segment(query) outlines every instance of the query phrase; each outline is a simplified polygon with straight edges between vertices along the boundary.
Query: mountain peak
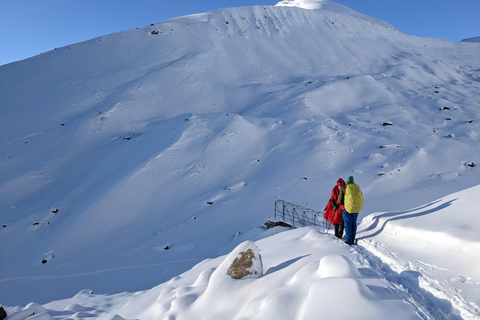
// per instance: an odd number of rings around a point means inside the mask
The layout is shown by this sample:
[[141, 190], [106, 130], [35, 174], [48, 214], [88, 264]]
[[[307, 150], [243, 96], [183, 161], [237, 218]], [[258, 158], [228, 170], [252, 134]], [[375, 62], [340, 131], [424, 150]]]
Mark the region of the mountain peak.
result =
[[278, 6], [289, 6], [302, 8], [307, 9], [320, 9], [322, 6], [326, 1], [324, 0], [296, 0], [292, 1], [281, 1], [275, 5]]

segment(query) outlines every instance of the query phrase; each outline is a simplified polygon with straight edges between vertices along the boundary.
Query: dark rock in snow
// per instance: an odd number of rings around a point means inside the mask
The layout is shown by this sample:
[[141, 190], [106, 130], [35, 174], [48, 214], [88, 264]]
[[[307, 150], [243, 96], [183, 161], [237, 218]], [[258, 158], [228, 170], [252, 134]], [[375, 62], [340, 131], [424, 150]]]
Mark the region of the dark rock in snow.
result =
[[2, 320], [6, 318], [7, 317], [7, 313], [3, 307], [4, 306], [0, 306], [0, 320]]
[[254, 260], [259, 260], [260, 264], [262, 263], [261, 255], [256, 256], [254, 250], [250, 248], [244, 252], [240, 252], [240, 257], [237, 257], [230, 266], [227, 271], [227, 274], [231, 276], [234, 279], [240, 279], [246, 276], [251, 275], [258, 275], [258, 271], [254, 269], [250, 270], [254, 264]]
[[291, 228], [292, 226], [282, 221], [273, 221], [269, 220], [264, 224], [267, 228], [268, 229], [279, 226], [286, 227], [287, 227]]

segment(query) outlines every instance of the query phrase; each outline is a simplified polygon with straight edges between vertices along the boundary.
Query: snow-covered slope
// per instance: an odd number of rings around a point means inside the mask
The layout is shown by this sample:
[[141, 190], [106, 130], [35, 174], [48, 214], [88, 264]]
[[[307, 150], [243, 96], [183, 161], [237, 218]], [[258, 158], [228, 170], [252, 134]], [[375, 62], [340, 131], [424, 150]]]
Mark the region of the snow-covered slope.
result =
[[[115, 297], [106, 310], [101, 311], [93, 305], [106, 304], [105, 298], [88, 291], [81, 292], [71, 299], [50, 303], [44, 307], [53, 316], [63, 310], [65, 315], [71, 316], [77, 314], [73, 311], [84, 310], [84, 316], [114, 317], [148, 319], [316, 319], [320, 317], [339, 319], [380, 319], [390, 312], [394, 313], [396, 319], [418, 319], [416, 313], [385, 284], [381, 281], [367, 268], [357, 269], [352, 261], [355, 257], [328, 237], [308, 228], [304, 228], [283, 233], [258, 241], [256, 245], [261, 251], [265, 273], [262, 277], [234, 280], [227, 275], [224, 261], [228, 261], [228, 256], [202, 262], [186, 273], [150, 290], [133, 294], [124, 293]], [[333, 307], [343, 301], [349, 301], [348, 307], [341, 308]]]
[[374, 213], [410, 209], [479, 183], [479, 139], [480, 46], [476, 43], [458, 43], [407, 36], [390, 25], [331, 2], [324, 2], [316, 9], [279, 6], [260, 6], [226, 9], [168, 20], [145, 28], [117, 33], [59, 49], [29, 59], [0, 67], [0, 220], [1, 253], [9, 259], [0, 259], [0, 302], [7, 305], [25, 304], [31, 301], [42, 303], [72, 296], [85, 287], [104, 294], [148, 289], [187, 270], [204, 259], [228, 253], [243, 240], [251, 240], [248, 235], [272, 215], [274, 201], [280, 198], [322, 210], [338, 177], [355, 176], [367, 199], [361, 217]]
[[[108, 295], [85, 289], [67, 299], [51, 302], [41, 306], [36, 303], [6, 309], [19, 320], [34, 313], [45, 319], [59, 318], [142, 319], [316, 319], [320, 317], [339, 319], [476, 319], [480, 313], [478, 301], [480, 284], [478, 275], [480, 246], [477, 233], [480, 223], [474, 208], [480, 205], [478, 197], [479, 185], [407, 211], [376, 213], [364, 218], [359, 229], [359, 245], [350, 247], [334, 237], [312, 228], [302, 228], [289, 231], [284, 228], [252, 228], [246, 236], [238, 236], [246, 239], [259, 238], [256, 242], [244, 241], [228, 255], [202, 261], [186, 272], [148, 290], [136, 292], [126, 292]], [[264, 268], [257, 268], [259, 274], [239, 280], [232, 279], [227, 273], [227, 268], [240, 251], [250, 249], [260, 252]], [[460, 211], [464, 220], [454, 217]], [[470, 220], [468, 228], [462, 223]]]

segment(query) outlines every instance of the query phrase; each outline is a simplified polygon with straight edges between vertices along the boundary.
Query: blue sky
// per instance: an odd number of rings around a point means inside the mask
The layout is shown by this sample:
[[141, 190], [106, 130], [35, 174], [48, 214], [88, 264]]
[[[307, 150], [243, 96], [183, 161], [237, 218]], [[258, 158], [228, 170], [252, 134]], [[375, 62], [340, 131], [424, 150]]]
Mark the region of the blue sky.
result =
[[[0, 0], [0, 65], [24, 59], [53, 49], [115, 32], [142, 27], [171, 18], [220, 8], [257, 5], [275, 5], [279, 0], [150, 0]], [[480, 0], [337, 0], [336, 2], [347, 6], [357, 11], [386, 21], [408, 34], [420, 36], [440, 38], [452, 41], [459, 41], [465, 38], [480, 36]]]

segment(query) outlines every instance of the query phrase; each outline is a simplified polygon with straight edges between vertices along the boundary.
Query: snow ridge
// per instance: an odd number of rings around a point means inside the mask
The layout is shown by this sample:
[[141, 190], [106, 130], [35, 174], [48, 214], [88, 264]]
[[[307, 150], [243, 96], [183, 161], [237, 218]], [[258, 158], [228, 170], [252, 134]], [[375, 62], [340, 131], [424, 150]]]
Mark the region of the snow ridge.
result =
[[322, 4], [326, 1], [322, 0], [297, 0], [293, 1], [282, 1], [276, 4], [276, 6], [289, 6], [307, 9], [322, 9]]

